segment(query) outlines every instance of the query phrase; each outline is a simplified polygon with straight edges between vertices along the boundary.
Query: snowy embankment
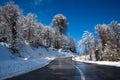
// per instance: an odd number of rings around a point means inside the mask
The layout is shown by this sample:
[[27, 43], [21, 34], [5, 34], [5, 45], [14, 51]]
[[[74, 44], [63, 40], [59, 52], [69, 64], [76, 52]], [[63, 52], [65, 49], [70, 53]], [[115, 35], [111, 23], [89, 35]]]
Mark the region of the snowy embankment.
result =
[[94, 61], [84, 60], [79, 57], [76, 57], [72, 60], [77, 61], [87, 63], [89, 63], [101, 65], [106, 65], [111, 66], [120, 67], [120, 60], [119, 62], [111, 61]]
[[29, 46], [30, 45], [26, 43], [22, 52], [21, 50], [21, 53], [20, 53], [22, 57], [17, 57], [12, 55], [11, 52], [4, 46], [7, 46], [7, 44], [1, 43], [0, 46], [0, 80], [3, 79], [9, 78], [15, 76], [25, 73], [38, 69], [42, 67], [43, 67], [48, 64], [53, 60], [58, 57], [62, 57], [61, 56], [63, 57], [67, 55], [63, 53], [63, 54], [60, 52], [54, 49], [42, 48], [43, 47], [36, 48], [32, 48]]
[[44, 59], [32, 59], [28, 60], [18, 60], [14, 61], [16, 60], [3, 61], [0, 65], [0, 80], [3, 79], [8, 78], [19, 75], [25, 73], [26, 73], [30, 71], [35, 70], [44, 66], [48, 64], [50, 64], [48, 63], [52, 60]]

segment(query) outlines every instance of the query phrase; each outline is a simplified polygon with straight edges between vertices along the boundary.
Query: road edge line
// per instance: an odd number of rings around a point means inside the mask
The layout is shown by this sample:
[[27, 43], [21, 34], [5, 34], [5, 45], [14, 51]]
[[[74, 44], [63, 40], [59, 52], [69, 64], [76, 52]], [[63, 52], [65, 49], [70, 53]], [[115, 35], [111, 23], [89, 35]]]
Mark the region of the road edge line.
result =
[[84, 74], [83, 73], [79, 68], [79, 67], [73, 64], [72, 65], [77, 69], [78, 69], [79, 72], [81, 76], [81, 80], [86, 80]]

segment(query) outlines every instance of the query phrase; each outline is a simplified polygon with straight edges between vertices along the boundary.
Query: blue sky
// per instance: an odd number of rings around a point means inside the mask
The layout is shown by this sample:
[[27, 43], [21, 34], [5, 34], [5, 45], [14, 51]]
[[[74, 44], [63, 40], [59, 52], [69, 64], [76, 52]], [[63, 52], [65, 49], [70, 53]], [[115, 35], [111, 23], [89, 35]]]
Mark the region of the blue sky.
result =
[[77, 42], [81, 37], [83, 33], [83, 31], [87, 30], [94, 33], [94, 26], [97, 24], [101, 24], [106, 23], [107, 25], [110, 21], [115, 20], [119, 22], [120, 22], [120, 0], [0, 0], [0, 5], [2, 5], [9, 1], [14, 1], [16, 5], [17, 3], [19, 6], [23, 11], [24, 15], [25, 15], [30, 12], [36, 14], [38, 17], [38, 21], [39, 21], [46, 25], [50, 25], [52, 19], [54, 15], [60, 13], [66, 16], [69, 24], [68, 25], [68, 35], [72, 36]]

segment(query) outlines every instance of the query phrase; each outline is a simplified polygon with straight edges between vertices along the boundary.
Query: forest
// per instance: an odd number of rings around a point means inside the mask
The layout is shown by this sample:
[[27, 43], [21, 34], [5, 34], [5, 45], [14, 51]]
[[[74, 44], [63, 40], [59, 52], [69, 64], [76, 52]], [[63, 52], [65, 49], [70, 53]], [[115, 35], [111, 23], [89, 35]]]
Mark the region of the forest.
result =
[[96, 61], [119, 61], [120, 59], [120, 23], [116, 22], [118, 21], [113, 21], [109, 24], [97, 24], [95, 27], [95, 34], [92, 33], [88, 31], [84, 31], [82, 38], [79, 42], [78, 45], [79, 43], [80, 48], [82, 48], [82, 52], [80, 53], [87, 54], [91, 57], [88, 58], [91, 60], [95, 58]]
[[[101, 61], [105, 60], [110, 61], [119, 61], [120, 59], [120, 23], [119, 23], [116, 21], [111, 21], [110, 24], [97, 24], [95, 27], [95, 34], [92, 33], [88, 31], [84, 31], [82, 38], [82, 40], [81, 38], [77, 44], [76, 44], [75, 40], [71, 37], [67, 37], [66, 32], [67, 34], [67, 29], [69, 28], [67, 24], [67, 19], [63, 14], [59, 14], [55, 15], [51, 21], [51, 24], [53, 25], [47, 25], [43, 24], [37, 20], [37, 15], [36, 15], [32, 13], [28, 13], [27, 15], [23, 15], [23, 13], [22, 9], [20, 9], [18, 5], [14, 4], [14, 2], [11, 2], [7, 3], [3, 6], [0, 7], [0, 42], [3, 42], [8, 44], [10, 46], [6, 46], [12, 51], [13, 54], [17, 54], [21, 55], [19, 53], [22, 49], [26, 42], [27, 42], [31, 45], [30, 46], [37, 48], [42, 46], [43, 47], [49, 48], [51, 47], [57, 49], [65, 49], [75, 53], [79, 53], [83, 55], [88, 55], [90, 56], [90, 60], [93, 60], [94, 57], [96, 61]], [[79, 47], [81, 50], [81, 52], [78, 52], [76, 49], [76, 45], [79, 45]]]
[[8, 46], [7, 46], [12, 52], [13, 54], [17, 54], [21, 55], [19, 53], [22, 49], [26, 41], [27, 42], [33, 47], [37, 47], [36, 48], [41, 46], [44, 47], [48, 48], [51, 47], [57, 49], [64, 49], [69, 50], [73, 52], [76, 52], [75, 43], [74, 39], [72, 37], [68, 37], [66, 36], [67, 28], [67, 20], [65, 16], [61, 14], [59, 14], [55, 15], [51, 21], [52, 26], [47, 26], [43, 24], [42, 23], [37, 21], [37, 15], [36, 15], [32, 13], [28, 13], [25, 17], [23, 14], [22, 9], [20, 9], [18, 5], [14, 4], [14, 2], [11, 2], [7, 3], [3, 6], [0, 7], [0, 42], [4, 42], [10, 45]]

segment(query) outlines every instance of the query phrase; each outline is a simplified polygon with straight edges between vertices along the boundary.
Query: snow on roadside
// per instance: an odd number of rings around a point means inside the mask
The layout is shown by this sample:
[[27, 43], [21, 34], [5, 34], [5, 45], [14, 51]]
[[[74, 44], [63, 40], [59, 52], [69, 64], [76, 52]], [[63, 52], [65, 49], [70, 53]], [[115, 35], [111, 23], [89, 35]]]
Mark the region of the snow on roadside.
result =
[[82, 60], [78, 57], [76, 57], [72, 60], [76, 61], [88, 63], [90, 63], [102, 65], [106, 65], [111, 66], [120, 67], [120, 61], [118, 62], [113, 61], [115, 62], [112, 61], [92, 61], [86, 60]]
[[5, 47], [7, 46], [3, 43], [1, 44], [0, 42], [0, 80], [8, 78], [19, 75], [25, 73], [32, 71], [45, 66], [51, 62], [53, 60], [60, 55], [58, 52], [58, 51], [50, 49], [43, 48], [41, 47], [34, 49], [29, 46], [29, 44], [25, 44], [24, 49], [25, 50], [20, 52], [22, 53], [20, 53], [22, 57], [13, 56], [9, 49]]
[[37, 48], [33, 48], [29, 45], [30, 44], [26, 42], [26, 46], [25, 44], [23, 51], [21, 53], [22, 56], [32, 58], [36, 58], [40, 57], [38, 58], [45, 57], [55, 57], [59, 56], [58, 52], [54, 50], [47, 48], [41, 47]]
[[6, 60], [10, 60], [12, 55], [10, 51], [5, 47], [7, 45], [3, 43], [0, 43], [0, 62]]
[[5, 79], [15, 76], [29, 72], [40, 68], [45, 66], [50, 63], [50, 62], [56, 58], [61, 57], [68, 57], [73, 56], [71, 52], [64, 52], [56, 50], [57, 49], [47, 48], [41, 47], [37, 48], [33, 48], [28, 44], [30, 43], [25, 42], [24, 48], [23, 49], [20, 53], [20, 55], [23, 57], [18, 57], [14, 55], [12, 55], [12, 54], [8, 48], [6, 46], [8, 45], [4, 43], [0, 43], [0, 80], [3, 79]]
[[67, 57], [73, 57], [74, 56], [74, 52], [73, 54], [70, 50], [67, 50], [59, 49], [58, 52], [61, 53], [62, 56]]
[[47, 58], [43, 58], [41, 59], [37, 59], [23, 60], [16, 60], [2, 61], [0, 64], [0, 80], [3, 79], [9, 78], [15, 76], [25, 73], [29, 72], [33, 70], [35, 70], [42, 67], [47, 66], [45, 65], [50, 64], [48, 63], [52, 61], [51, 60], [54, 60], [52, 59], [50, 60], [50, 57], [49, 59]]

